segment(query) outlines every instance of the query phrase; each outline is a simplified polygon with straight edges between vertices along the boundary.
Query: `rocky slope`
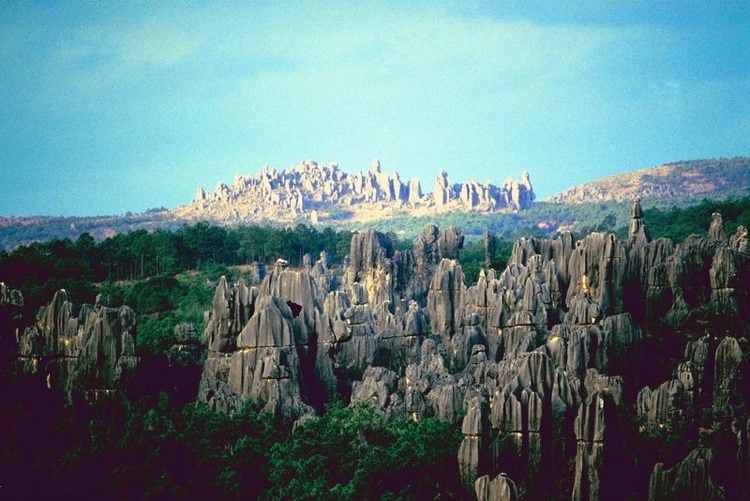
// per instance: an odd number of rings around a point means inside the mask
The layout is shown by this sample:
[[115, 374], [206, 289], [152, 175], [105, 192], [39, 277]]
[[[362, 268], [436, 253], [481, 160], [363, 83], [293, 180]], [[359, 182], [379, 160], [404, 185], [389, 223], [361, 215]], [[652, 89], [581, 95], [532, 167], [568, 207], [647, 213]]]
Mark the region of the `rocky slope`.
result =
[[349, 174], [339, 169], [338, 164], [323, 165], [313, 161], [306, 161], [292, 168], [279, 171], [267, 167], [254, 177], [236, 176], [231, 187], [221, 182], [212, 193], [199, 188], [192, 203], [178, 208], [173, 213], [176, 218], [209, 220], [220, 222], [290, 222], [302, 217], [312, 224], [345, 214], [360, 222], [384, 217], [390, 210], [416, 214], [452, 210], [501, 211], [516, 211], [529, 208], [534, 200], [534, 193], [528, 173], [524, 173], [520, 183], [509, 179], [501, 186], [473, 181], [455, 184], [451, 182], [446, 172], [442, 171], [436, 178], [433, 193], [424, 194], [420, 180], [402, 181], [397, 172], [392, 176], [382, 170], [379, 161], [375, 160], [367, 173]]
[[647, 199], [660, 199], [701, 198], [718, 199], [733, 196], [747, 196], [750, 185], [750, 158], [744, 157], [735, 158], [673, 162], [656, 167], [637, 170], [604, 178], [570, 188], [550, 198], [551, 203], [576, 203], [610, 201], [628, 201], [636, 198]]

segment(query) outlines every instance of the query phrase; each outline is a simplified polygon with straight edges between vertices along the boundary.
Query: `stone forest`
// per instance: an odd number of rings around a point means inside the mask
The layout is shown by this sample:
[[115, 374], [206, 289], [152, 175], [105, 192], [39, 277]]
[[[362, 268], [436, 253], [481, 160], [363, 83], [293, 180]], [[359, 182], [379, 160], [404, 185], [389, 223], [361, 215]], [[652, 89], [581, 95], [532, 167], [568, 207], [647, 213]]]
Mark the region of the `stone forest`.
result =
[[[371, 230], [354, 233], [344, 262], [334, 262], [325, 251], [293, 267], [289, 256], [275, 256], [272, 264], [245, 267], [237, 280], [218, 278], [201, 329], [184, 321], [175, 325], [165, 364], [160, 369], [137, 353], [138, 312], [101, 294], [93, 304], [77, 305], [68, 290], [59, 289], [31, 319], [20, 315], [25, 292], [3, 284], [0, 291], [5, 419], [23, 425], [31, 397], [47, 402], [33, 424], [50, 433], [23, 444], [5, 424], [2, 465], [16, 477], [3, 479], [0, 494], [80, 495], [58, 476], [50, 491], [23, 480], [21, 472], [46, 472], [42, 451], [66, 450], [60, 463], [91, 464], [83, 484], [106, 485], [109, 492], [163, 497], [187, 491], [130, 490], [148, 461], [176, 457], [153, 482], [166, 485], [171, 478], [208, 476], [200, 458], [191, 463], [179, 450], [216, 450], [228, 467], [210, 478], [205, 492], [229, 497], [458, 498], [485, 500], [541, 499], [740, 499], [750, 496], [748, 330], [750, 315], [750, 237], [743, 225], [728, 235], [719, 212], [706, 222], [707, 236], [691, 236], [681, 242], [651, 237], [638, 200], [631, 207], [627, 239], [595, 232], [578, 239], [566, 232], [551, 238], [518, 238], [502, 271], [490, 267], [498, 239], [487, 230], [482, 239], [485, 259], [475, 282], [467, 283], [460, 256], [465, 241], [460, 229], [427, 225], [410, 248], [399, 248], [390, 235]], [[178, 421], [165, 418], [168, 396], [179, 385], [185, 408], [200, 409], [203, 424], [185, 410]], [[445, 458], [412, 472], [398, 458], [424, 457], [446, 447]], [[166, 390], [150, 400], [155, 408], [139, 414], [135, 401], [147, 397], [153, 386]], [[130, 445], [139, 435], [160, 437], [138, 449]], [[341, 457], [323, 451], [323, 432]], [[352, 468], [353, 461], [397, 466]], [[246, 478], [259, 482], [255, 491], [241, 488]], [[426, 422], [440, 433], [418, 435]], [[369, 423], [364, 432], [354, 424], [358, 416]], [[312, 487], [301, 483], [313, 471]]]

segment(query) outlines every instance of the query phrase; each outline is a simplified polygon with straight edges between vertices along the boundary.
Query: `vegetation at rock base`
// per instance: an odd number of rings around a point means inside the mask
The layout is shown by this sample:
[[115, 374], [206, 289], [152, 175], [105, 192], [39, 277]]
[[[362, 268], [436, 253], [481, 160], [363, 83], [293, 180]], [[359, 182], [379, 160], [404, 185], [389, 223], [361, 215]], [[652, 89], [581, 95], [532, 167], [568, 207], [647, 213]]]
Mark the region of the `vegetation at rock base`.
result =
[[327, 406], [323, 417], [305, 422], [286, 441], [275, 444], [270, 453], [272, 487], [268, 494], [275, 499], [318, 499], [331, 496], [337, 499], [371, 499], [383, 497], [433, 498], [439, 495], [461, 495], [461, 489], [455, 453], [462, 439], [460, 429], [433, 417], [414, 422], [402, 417], [387, 417], [368, 404], [358, 403], [352, 407], [344, 407], [339, 401]]

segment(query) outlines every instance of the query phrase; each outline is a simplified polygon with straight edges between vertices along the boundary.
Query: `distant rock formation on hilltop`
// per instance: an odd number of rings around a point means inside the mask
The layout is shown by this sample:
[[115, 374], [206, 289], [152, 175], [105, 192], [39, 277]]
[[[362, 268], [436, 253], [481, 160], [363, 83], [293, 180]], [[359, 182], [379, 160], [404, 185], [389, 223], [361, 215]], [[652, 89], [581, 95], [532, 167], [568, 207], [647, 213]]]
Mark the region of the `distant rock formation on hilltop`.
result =
[[266, 167], [256, 176], [236, 176], [231, 187], [221, 182], [210, 194], [200, 187], [193, 202], [174, 210], [175, 216], [186, 219], [206, 219], [225, 222], [289, 221], [303, 215], [316, 222], [319, 213], [338, 208], [348, 212], [359, 220], [369, 220], [368, 211], [382, 218], [382, 209], [397, 209], [409, 212], [431, 210], [519, 211], [531, 207], [535, 197], [528, 172], [523, 173], [521, 183], [508, 178], [502, 186], [472, 181], [452, 185], [445, 170], [437, 176], [434, 193], [423, 194], [420, 179], [403, 182], [397, 172], [392, 175], [383, 171], [378, 160], [373, 161], [370, 170], [364, 173], [349, 174], [341, 170], [335, 162], [327, 165], [308, 160], [292, 168], [279, 171]]

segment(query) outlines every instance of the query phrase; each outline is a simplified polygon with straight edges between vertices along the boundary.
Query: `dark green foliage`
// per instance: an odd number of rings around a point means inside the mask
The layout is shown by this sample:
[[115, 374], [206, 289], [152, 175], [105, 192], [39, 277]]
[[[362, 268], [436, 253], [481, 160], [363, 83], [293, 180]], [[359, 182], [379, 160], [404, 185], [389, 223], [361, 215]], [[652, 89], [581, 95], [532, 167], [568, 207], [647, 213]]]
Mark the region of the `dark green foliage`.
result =
[[[150, 233], [143, 229], [114, 236], [97, 243], [89, 233], [82, 233], [74, 243], [68, 239], [34, 243], [19, 247], [10, 253], [0, 251], [0, 280], [22, 291], [25, 297], [27, 318], [31, 318], [36, 310], [50, 299], [57, 289], [66, 288], [77, 303], [93, 303], [97, 292], [94, 284], [106, 282], [102, 291], [110, 295], [110, 301], [114, 304], [128, 303], [140, 313], [152, 313], [169, 310], [171, 290], [176, 286], [167, 277], [184, 271], [200, 269], [213, 281], [223, 274], [229, 276], [227, 266], [244, 264], [255, 261], [267, 264], [282, 256], [294, 265], [300, 265], [303, 254], [310, 253], [315, 260], [319, 253], [326, 250], [332, 263], [340, 263], [348, 252], [352, 233], [326, 229], [322, 231], [301, 225], [293, 229], [282, 229], [262, 227], [239, 227], [230, 229], [202, 223], [193, 225], [185, 225], [175, 231], [157, 230]], [[118, 281], [130, 281], [153, 278], [154, 282], [143, 285], [129, 297], [120, 297], [112, 284]], [[169, 290], [157, 290], [162, 284]]]
[[[476, 283], [481, 269], [485, 267], [486, 256], [485, 255], [484, 242], [480, 239], [475, 239], [464, 245], [466, 246], [460, 251], [460, 260], [465, 279], [465, 284], [470, 285]], [[495, 250], [491, 258], [490, 267], [498, 271], [502, 271], [506, 267], [513, 245], [512, 241], [504, 239], [495, 238]]]
[[711, 222], [712, 213], [717, 212], [722, 214], [726, 232], [728, 236], [736, 231], [738, 224], [750, 229], [750, 198], [737, 199], [721, 202], [706, 200], [694, 206], [683, 208], [674, 207], [669, 210], [655, 208], [644, 210], [644, 217], [647, 227], [652, 238], [668, 237], [679, 243], [691, 234], [706, 235]]
[[193, 496], [203, 497], [219, 494], [223, 496], [253, 498], [269, 487], [266, 454], [274, 442], [282, 440], [286, 432], [284, 426], [276, 426], [271, 415], [260, 414], [248, 406], [233, 415], [216, 413], [199, 404], [188, 404], [180, 410], [172, 408], [163, 396], [155, 406], [145, 410], [126, 402], [127, 414], [124, 431], [113, 448], [131, 460], [122, 462], [112, 470], [110, 482], [114, 494], [128, 493], [136, 497], [151, 496]]
[[44, 381], [14, 377], [0, 386], [0, 397], [9, 404], [0, 407], [0, 489], [3, 499], [111, 497], [115, 499], [141, 499], [147, 497], [208, 498], [212, 497], [255, 498], [269, 487], [267, 454], [273, 444], [288, 436], [288, 426], [276, 424], [272, 417], [248, 406], [232, 416], [213, 412], [202, 404], [175, 405], [164, 393], [131, 401], [121, 398], [105, 399], [93, 405], [63, 406], [62, 394], [46, 389]]
[[237, 272], [222, 265], [207, 265], [200, 271], [181, 274], [174, 277], [158, 276], [139, 281], [123, 282], [106, 282], [99, 287], [99, 291], [104, 297], [105, 303], [115, 307], [125, 304], [130, 305], [138, 314], [136, 345], [138, 354], [142, 356], [163, 355], [175, 342], [173, 330], [176, 324], [183, 322], [194, 324], [199, 333], [203, 330], [203, 313], [210, 305], [218, 279], [223, 275], [232, 280], [237, 279]]
[[374, 499], [385, 497], [432, 499], [440, 493], [445, 496], [461, 494], [456, 455], [462, 436], [458, 427], [441, 422], [435, 418], [428, 418], [418, 423], [402, 418], [387, 418], [368, 404], [358, 404], [353, 407], [344, 407], [338, 402], [327, 407], [324, 415], [319, 419], [307, 422], [296, 430], [288, 440], [274, 445], [270, 454], [272, 488], [269, 493], [271, 498], [310, 499], [332, 498], [339, 499]]
[[149, 314], [161, 312], [167, 312], [173, 308], [172, 297], [175, 289], [180, 285], [176, 278], [168, 276], [150, 277], [144, 281], [139, 281], [129, 288], [125, 296], [125, 303], [141, 314]]
[[82, 301], [93, 302], [96, 294], [93, 284], [94, 272], [85, 261], [91, 250], [76, 245], [66, 239], [33, 244], [27, 247], [22, 247], [10, 254], [0, 252], [0, 280], [22, 291], [25, 301], [24, 318], [32, 318], [39, 306], [49, 300], [57, 289], [63, 288]]

